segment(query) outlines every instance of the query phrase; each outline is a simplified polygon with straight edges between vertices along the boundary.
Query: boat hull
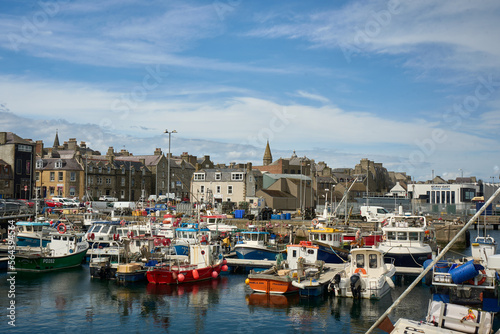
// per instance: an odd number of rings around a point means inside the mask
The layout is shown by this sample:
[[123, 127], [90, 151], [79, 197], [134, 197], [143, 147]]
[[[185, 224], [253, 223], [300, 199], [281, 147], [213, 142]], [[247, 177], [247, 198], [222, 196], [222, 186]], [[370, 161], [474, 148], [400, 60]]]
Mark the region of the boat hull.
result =
[[238, 259], [257, 260], [275, 260], [279, 254], [282, 254], [283, 258], [286, 259], [286, 252], [279, 250], [275, 250], [262, 247], [257, 247], [249, 245], [237, 244], [234, 249], [238, 258]]
[[332, 263], [334, 264], [345, 263], [347, 260], [349, 252], [347, 251], [342, 250], [325, 246], [318, 244], [319, 249], [318, 250], [318, 260], [324, 261], [326, 263]]
[[432, 257], [432, 252], [414, 253], [397, 253], [389, 252], [385, 254], [385, 263], [390, 263], [392, 258], [394, 261], [394, 265], [397, 267], [422, 267], [425, 261]]
[[39, 272], [56, 270], [80, 266], [84, 258], [85, 258], [87, 249], [78, 253], [71, 254], [66, 256], [55, 257], [47, 256], [42, 256], [34, 254], [26, 255], [20, 254], [16, 254], [15, 261], [15, 267], [16, 271], [28, 271]]
[[252, 274], [248, 276], [248, 286], [255, 292], [270, 294], [285, 294], [294, 293], [299, 291], [299, 287], [294, 286], [292, 283], [292, 279], [288, 276], [280, 276], [264, 274]]
[[117, 281], [124, 282], [137, 282], [146, 280], [146, 275], [147, 271], [145, 270], [138, 270], [140, 271], [129, 273], [122, 273], [118, 272], [116, 273], [116, 277]]
[[[222, 262], [221, 264], [202, 268], [197, 268], [193, 266], [180, 267], [180, 269], [167, 267], [163, 268], [159, 267], [148, 270], [146, 276], [149, 283], [160, 284], [181, 284], [200, 281], [213, 279], [214, 277], [213, 272], [216, 271], [218, 277], [222, 269]], [[195, 268], [198, 274], [198, 278], [195, 278], [194, 270]], [[179, 280], [179, 276], [181, 273], [184, 277], [184, 280]]]

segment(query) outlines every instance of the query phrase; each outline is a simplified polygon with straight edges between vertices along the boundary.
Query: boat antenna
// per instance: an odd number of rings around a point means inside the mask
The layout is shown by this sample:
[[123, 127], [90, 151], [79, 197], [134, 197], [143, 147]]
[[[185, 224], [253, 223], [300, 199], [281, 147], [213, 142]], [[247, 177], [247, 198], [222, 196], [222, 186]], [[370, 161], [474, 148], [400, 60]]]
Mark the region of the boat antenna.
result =
[[393, 310], [411, 291], [420, 281], [434, 266], [446, 253], [475, 220], [480, 216], [487, 206], [491, 204], [494, 200], [500, 193], [500, 186], [495, 192], [488, 200], [464, 226], [447, 245], [442, 251], [423, 271], [401, 295], [397, 299], [379, 318], [369, 329], [366, 333], [370, 333], [380, 325], [383, 321]]

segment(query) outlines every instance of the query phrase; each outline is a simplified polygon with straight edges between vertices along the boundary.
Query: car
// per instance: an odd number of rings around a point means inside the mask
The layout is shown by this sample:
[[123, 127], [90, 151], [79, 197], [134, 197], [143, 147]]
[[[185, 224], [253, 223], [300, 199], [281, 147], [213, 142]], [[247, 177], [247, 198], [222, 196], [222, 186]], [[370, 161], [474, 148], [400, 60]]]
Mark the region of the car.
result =
[[62, 206], [69, 207], [79, 207], [79, 203], [76, 201], [72, 199], [66, 198], [60, 198], [58, 201], [64, 205]]
[[24, 202], [27, 206], [31, 208], [34, 207], [35, 203], [31, 201], [29, 201], [25, 199], [20, 199], [20, 201]]
[[51, 200], [47, 200], [49, 199], [45, 200], [45, 205], [48, 207], [54, 207], [59, 208], [63, 206], [63, 204], [57, 201]]
[[108, 195], [104, 195], [99, 198], [99, 201], [104, 201], [115, 202], [119, 200], [115, 197], [113, 197]]

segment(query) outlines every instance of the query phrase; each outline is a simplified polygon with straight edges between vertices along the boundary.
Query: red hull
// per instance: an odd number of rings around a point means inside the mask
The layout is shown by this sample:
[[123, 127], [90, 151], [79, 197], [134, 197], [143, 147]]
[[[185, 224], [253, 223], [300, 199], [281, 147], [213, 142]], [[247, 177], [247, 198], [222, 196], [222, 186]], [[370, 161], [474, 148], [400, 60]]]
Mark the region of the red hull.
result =
[[[365, 246], [371, 246], [376, 245], [382, 241], [382, 236], [381, 234], [378, 234], [374, 235], [362, 236], [363, 241]], [[353, 242], [356, 240], [355, 235], [344, 235], [343, 238], [344, 242]]]
[[[222, 269], [223, 264], [222, 264], [201, 268], [197, 268], [194, 266], [167, 267], [163, 267], [155, 268], [147, 272], [147, 279], [149, 283], [160, 284], [179, 284], [195, 282], [213, 279], [213, 271], [217, 272], [217, 277], [218, 277]], [[194, 270], [198, 271], [198, 278], [194, 278]], [[185, 277], [181, 282], [179, 278], [180, 273]]]

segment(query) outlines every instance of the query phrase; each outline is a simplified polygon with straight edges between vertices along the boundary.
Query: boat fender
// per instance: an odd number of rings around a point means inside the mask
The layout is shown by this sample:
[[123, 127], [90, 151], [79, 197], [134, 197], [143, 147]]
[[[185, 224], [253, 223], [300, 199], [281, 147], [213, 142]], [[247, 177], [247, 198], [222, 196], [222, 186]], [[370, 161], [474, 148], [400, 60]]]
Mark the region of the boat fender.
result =
[[159, 246], [160, 244], [160, 239], [159, 238], [155, 238], [154, 240], [154, 244], [155, 246]]
[[180, 273], [177, 278], [179, 282], [183, 282], [185, 278], [185, 276], [181, 273]]
[[482, 277], [479, 281], [475, 282], [475, 278], [468, 280], [468, 283], [472, 285], [481, 285], [485, 282], [487, 277], [486, 274], [485, 270], [480, 269], [482, 270], [480, 270]]
[[196, 280], [200, 279], [199, 278], [199, 274], [197, 270], [195, 268], [192, 272], [193, 278]]
[[213, 271], [212, 274], [212, 278], [215, 279], [219, 276], [218, 275], [217, 271]]
[[386, 275], [386, 281], [391, 288], [395, 288], [395, 285], [391, 277], [387, 277]]

